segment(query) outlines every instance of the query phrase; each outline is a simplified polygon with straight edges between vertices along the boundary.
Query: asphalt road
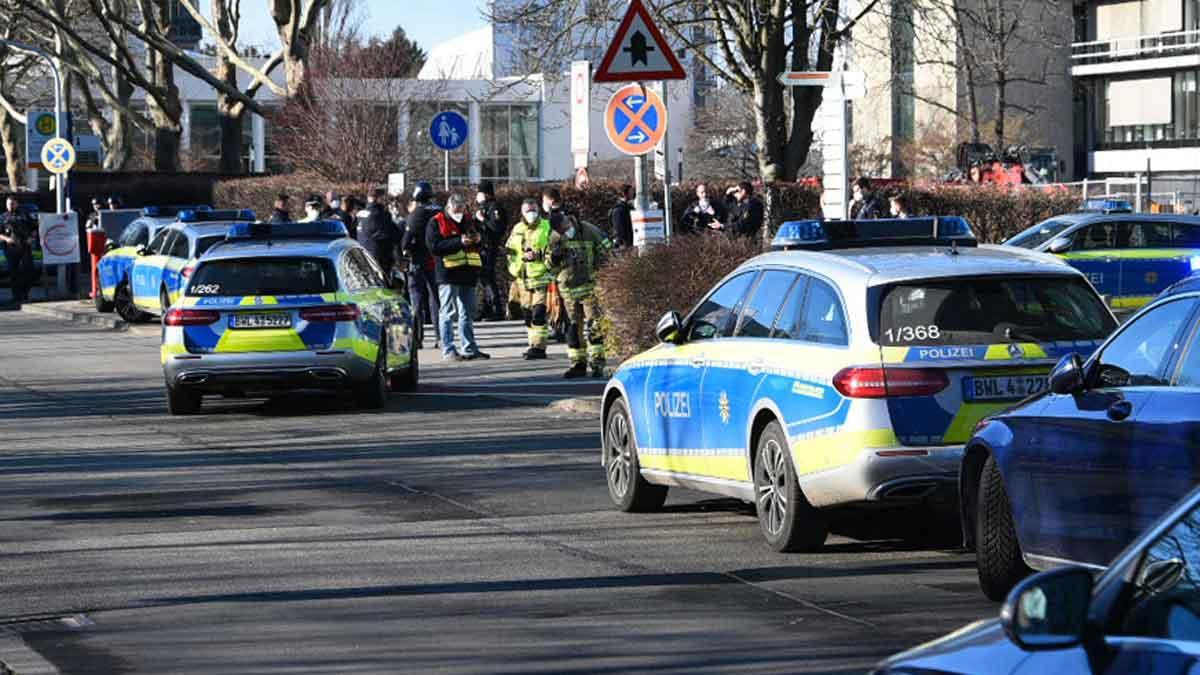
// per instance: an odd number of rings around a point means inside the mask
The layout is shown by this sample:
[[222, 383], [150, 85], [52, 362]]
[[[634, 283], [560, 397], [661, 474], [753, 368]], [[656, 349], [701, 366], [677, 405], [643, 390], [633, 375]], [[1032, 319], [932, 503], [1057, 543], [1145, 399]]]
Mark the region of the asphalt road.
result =
[[775, 555], [762, 542], [752, 510], [737, 502], [676, 490], [663, 513], [631, 516], [611, 509], [598, 462], [597, 419], [552, 411], [541, 397], [595, 393], [597, 383], [563, 386], [556, 376], [566, 365], [561, 357], [534, 365], [516, 359], [523, 331], [512, 323], [483, 329], [481, 343], [498, 357], [485, 364], [440, 365], [431, 351], [422, 355], [427, 394], [393, 395], [384, 413], [359, 413], [336, 401], [309, 396], [270, 401], [216, 402], [195, 418], [166, 416], [155, 326], [113, 332], [24, 313], [0, 312], [0, 472], [5, 500], [0, 522], [0, 660], [22, 673], [543, 672], [864, 672], [878, 659], [996, 612], [976, 589], [972, 557], [958, 552], [955, 528], [921, 509], [891, 515], [843, 513], [825, 551], [817, 554]]

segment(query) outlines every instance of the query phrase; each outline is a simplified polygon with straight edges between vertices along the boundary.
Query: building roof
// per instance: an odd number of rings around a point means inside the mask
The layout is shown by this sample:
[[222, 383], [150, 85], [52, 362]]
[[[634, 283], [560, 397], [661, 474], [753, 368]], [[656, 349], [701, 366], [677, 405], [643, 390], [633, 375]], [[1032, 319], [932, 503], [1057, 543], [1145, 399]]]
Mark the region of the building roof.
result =
[[441, 43], [432, 48], [418, 76], [419, 80], [491, 80], [495, 78], [495, 42], [493, 27], [490, 25]]

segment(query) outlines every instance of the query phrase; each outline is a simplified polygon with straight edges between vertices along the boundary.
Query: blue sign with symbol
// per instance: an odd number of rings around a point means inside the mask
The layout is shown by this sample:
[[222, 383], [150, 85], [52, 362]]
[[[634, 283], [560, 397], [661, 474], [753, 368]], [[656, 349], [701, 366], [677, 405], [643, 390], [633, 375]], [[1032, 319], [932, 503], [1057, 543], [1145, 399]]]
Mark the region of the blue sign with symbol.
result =
[[606, 110], [605, 119], [605, 129], [610, 140], [616, 148], [626, 154], [639, 155], [647, 153], [660, 143], [667, 129], [667, 116], [666, 109], [661, 99], [654, 91], [643, 88], [639, 85], [628, 85], [614, 94]]
[[451, 151], [461, 147], [468, 137], [468, 123], [466, 118], [458, 112], [452, 111], [443, 111], [434, 116], [430, 129], [430, 136], [435, 146], [446, 151]]

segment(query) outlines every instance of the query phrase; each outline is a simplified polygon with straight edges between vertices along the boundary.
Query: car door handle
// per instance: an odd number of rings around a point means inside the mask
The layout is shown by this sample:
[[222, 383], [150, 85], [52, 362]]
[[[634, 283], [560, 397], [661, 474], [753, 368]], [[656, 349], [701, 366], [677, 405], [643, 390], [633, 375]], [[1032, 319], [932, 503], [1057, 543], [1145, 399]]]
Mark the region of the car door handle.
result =
[[1128, 418], [1133, 411], [1133, 407], [1131, 402], [1127, 400], [1121, 400], [1115, 402], [1108, 407], [1107, 412], [1108, 418], [1113, 421], [1122, 421]]

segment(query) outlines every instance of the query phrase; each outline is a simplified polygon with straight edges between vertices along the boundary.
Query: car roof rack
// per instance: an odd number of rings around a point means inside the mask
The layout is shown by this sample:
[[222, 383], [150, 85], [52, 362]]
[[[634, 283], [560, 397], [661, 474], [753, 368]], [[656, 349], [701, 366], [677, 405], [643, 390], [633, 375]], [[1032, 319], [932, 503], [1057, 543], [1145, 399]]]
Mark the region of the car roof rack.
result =
[[176, 217], [182, 212], [187, 210], [199, 212], [204, 211], [211, 211], [212, 207], [208, 205], [169, 205], [167, 206], [148, 206], [141, 209], [141, 215], [145, 217]]
[[978, 242], [966, 219], [959, 216], [935, 216], [896, 219], [848, 220], [797, 220], [783, 223], [772, 243], [771, 250], [819, 250], [929, 245], [955, 247], [976, 247]]
[[305, 222], [285, 222], [269, 223], [260, 221], [249, 223], [234, 223], [226, 233], [226, 241], [267, 241], [293, 239], [323, 239], [334, 240], [348, 237], [348, 232], [344, 224], [339, 221], [329, 220], [317, 220]]
[[221, 209], [199, 210], [188, 209], [179, 212], [178, 220], [183, 223], [198, 223], [243, 220], [252, 222], [258, 220], [255, 212], [250, 209]]

